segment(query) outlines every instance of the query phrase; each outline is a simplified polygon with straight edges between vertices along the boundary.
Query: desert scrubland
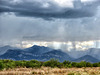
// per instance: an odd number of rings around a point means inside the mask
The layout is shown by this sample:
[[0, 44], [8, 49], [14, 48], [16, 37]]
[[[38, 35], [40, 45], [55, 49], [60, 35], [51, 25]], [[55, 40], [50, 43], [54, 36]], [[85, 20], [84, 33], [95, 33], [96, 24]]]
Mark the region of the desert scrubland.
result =
[[100, 75], [100, 67], [92, 67], [84, 68], [86, 67], [80, 68], [54, 68], [46, 67], [42, 67], [40, 68], [17, 68], [5, 70], [5, 69], [1, 71], [0, 70], [0, 75]]
[[24, 60], [22, 61], [6, 60], [0, 60], [0, 75], [100, 75], [100, 62], [96, 63], [92, 63], [83, 61], [79, 62], [72, 62], [68, 61], [60, 62], [58, 60], [52, 59], [51, 60], [43, 62], [35, 60], [25, 61]]

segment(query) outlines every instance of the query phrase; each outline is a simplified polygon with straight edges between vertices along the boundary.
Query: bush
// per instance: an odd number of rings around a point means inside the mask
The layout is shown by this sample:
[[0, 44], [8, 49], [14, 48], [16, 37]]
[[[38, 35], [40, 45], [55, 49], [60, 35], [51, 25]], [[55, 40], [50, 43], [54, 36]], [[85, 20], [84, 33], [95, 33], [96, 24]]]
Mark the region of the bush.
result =
[[66, 59], [63, 63], [64, 65], [68, 64], [68, 65], [72, 63], [70, 61], [66, 61]]
[[86, 62], [86, 67], [93, 67], [93, 66], [90, 62]]
[[76, 67], [77, 65], [77, 63], [75, 62], [73, 62], [71, 63], [72, 67]]
[[41, 64], [42, 63], [36, 60], [30, 60], [32, 61], [27, 61], [25, 66], [28, 68], [32, 67], [33, 69], [34, 67], [38, 68], [42, 66]]
[[0, 70], [3, 70], [5, 68], [3, 63], [1, 61], [0, 63]]
[[81, 63], [77, 63], [76, 67], [81, 68], [82, 67], [86, 67], [86, 62], [84, 61], [79, 62]]
[[93, 63], [93, 67], [99, 67], [99, 63]]
[[78, 63], [76, 62], [65, 61], [62, 63], [55, 59], [51, 59], [51, 60], [44, 62], [42, 62], [35, 60], [26, 61], [22, 60], [24, 61], [20, 61], [6, 60], [0, 60], [0, 70], [3, 70], [5, 67], [5, 69], [14, 68], [21, 67], [34, 68], [40, 68], [42, 66], [55, 68], [54, 67], [62, 68], [63, 67], [67, 68], [68, 66], [68, 68], [75, 67], [79, 68], [84, 67], [100, 67], [100, 62], [98, 63], [93, 63], [82, 61]]
[[53, 67], [52, 68], [60, 66], [60, 62], [59, 61], [55, 59], [51, 59], [51, 60], [44, 62], [43, 66], [49, 67]]
[[26, 61], [22, 62], [24, 61], [15, 61], [15, 67], [25, 67]]
[[71, 62], [69, 61], [64, 61], [63, 63], [64, 67], [68, 68], [66, 67], [72, 67]]

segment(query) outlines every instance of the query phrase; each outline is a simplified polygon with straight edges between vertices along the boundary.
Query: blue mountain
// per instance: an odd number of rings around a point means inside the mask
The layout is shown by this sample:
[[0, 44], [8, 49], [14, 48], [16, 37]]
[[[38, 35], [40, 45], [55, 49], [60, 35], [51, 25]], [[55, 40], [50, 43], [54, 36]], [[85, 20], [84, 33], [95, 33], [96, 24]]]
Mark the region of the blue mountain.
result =
[[0, 56], [0, 59], [5, 59], [20, 60], [32, 60], [33, 59], [41, 61], [46, 61], [52, 59], [50, 58], [54, 58], [57, 59], [61, 62], [65, 60], [69, 60], [70, 61], [74, 59], [72, 58], [66, 53], [61, 51], [62, 50], [57, 50], [47, 47], [41, 46], [37, 46], [35, 45], [29, 48], [23, 49], [13, 49], [15, 50], [11, 49], [7, 50], [7, 52]]
[[14, 47], [12, 47], [8, 45], [5, 46], [1, 47], [0, 48], [0, 55], [1, 55], [7, 52], [7, 50], [12, 49], [17, 49]]
[[74, 60], [74, 62], [79, 62], [84, 61], [93, 63], [100, 62], [100, 60], [97, 59], [89, 55], [86, 55], [84, 56]]
[[[92, 62], [90, 63], [100, 62], [99, 59], [95, 58], [96, 57], [91, 56], [91, 54], [95, 54], [96, 56], [97, 52], [94, 53], [94, 49], [88, 51], [88, 54], [83, 56], [76, 59], [75, 59], [69, 56], [73, 56], [71, 55], [70, 55], [60, 50], [56, 50], [48, 47], [33, 45], [35, 46], [29, 47], [31, 48], [21, 49], [15, 49], [8, 46], [2, 47], [2, 52], [4, 48], [4, 52], [5, 51], [1, 56], [0, 54], [0, 59], [5, 59], [20, 60], [32, 60], [33, 59], [41, 61], [46, 61], [51, 59], [52, 58], [57, 59], [61, 62], [65, 61], [65, 60], [77, 62], [83, 61]], [[12, 49], [9, 49], [10, 48]]]

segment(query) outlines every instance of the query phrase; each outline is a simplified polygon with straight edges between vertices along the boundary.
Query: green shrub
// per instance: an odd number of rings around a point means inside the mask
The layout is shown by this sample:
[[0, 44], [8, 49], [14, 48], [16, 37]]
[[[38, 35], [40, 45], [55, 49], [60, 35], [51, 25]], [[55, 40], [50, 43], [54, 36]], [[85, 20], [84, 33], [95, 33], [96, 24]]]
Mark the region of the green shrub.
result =
[[66, 61], [66, 59], [63, 63], [64, 65], [68, 64], [68, 65], [72, 63], [70, 61]]
[[93, 63], [93, 67], [99, 67], [99, 63]]
[[77, 65], [77, 63], [75, 62], [73, 62], [71, 63], [72, 67], [76, 67]]
[[66, 61], [66, 59], [63, 63], [64, 67], [68, 68], [66, 67], [72, 67], [71, 62], [70, 61]]
[[58, 67], [59, 64], [60, 66], [60, 62], [59, 61], [55, 59], [51, 59], [51, 60], [44, 62], [43, 66], [50, 67], [54, 68], [52, 67]]
[[74, 73], [68, 73], [68, 75], [74, 75]]
[[76, 67], [81, 68], [82, 67], [86, 67], [86, 62], [84, 61], [79, 62], [81, 63], [77, 63]]
[[20, 61], [6, 60], [0, 60], [0, 70], [3, 70], [5, 67], [5, 69], [14, 68], [21, 67], [34, 68], [40, 68], [41, 66], [50, 67], [55, 68], [53, 67], [63, 68], [63, 67], [67, 68], [68, 66], [68, 68], [75, 67], [81, 68], [82, 67], [100, 67], [100, 62], [98, 63], [93, 63], [82, 61], [78, 63], [76, 62], [65, 61], [63, 62], [62, 63], [55, 59], [51, 59], [51, 60], [45, 62], [41, 62], [36, 60], [25, 61], [25, 60]]
[[86, 62], [86, 67], [93, 67], [93, 66], [90, 62]]
[[31, 68], [30, 67], [34, 68], [34, 67], [38, 68], [42, 66], [41, 64], [42, 63], [36, 60], [30, 60], [32, 61], [27, 61], [25, 65], [27, 68]]
[[6, 67], [5, 66], [1, 61], [0, 63], [0, 70], [2, 70]]
[[15, 61], [15, 67], [25, 67], [26, 61], [22, 62], [24, 61]]

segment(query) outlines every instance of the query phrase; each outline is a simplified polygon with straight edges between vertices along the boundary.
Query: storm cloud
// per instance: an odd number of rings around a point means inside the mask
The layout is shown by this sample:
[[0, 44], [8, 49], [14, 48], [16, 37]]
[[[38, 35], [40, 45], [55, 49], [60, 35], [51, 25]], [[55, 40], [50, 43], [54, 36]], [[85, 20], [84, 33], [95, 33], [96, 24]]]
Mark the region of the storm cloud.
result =
[[[63, 7], [58, 4], [60, 3], [56, 3], [55, 0], [0, 0], [0, 12], [14, 12], [15, 15], [18, 16], [34, 17], [42, 18], [48, 20], [55, 18], [79, 18], [87, 17], [91, 17], [95, 15], [97, 11], [97, 8], [100, 2], [99, 0], [96, 0], [92, 2], [92, 0], [89, 4], [89, 2], [83, 3], [85, 2], [81, 2], [81, 0], [73, 0], [72, 2], [72, 6], [74, 7], [70, 7], [70, 5], [66, 7]], [[68, 2], [67, 0], [66, 2]]]
[[[98, 0], [64, 0], [69, 3], [62, 4], [58, 2], [58, 3], [54, 0], [0, 0], [0, 45], [16, 45], [23, 44], [23, 41], [25, 41], [28, 43], [30, 42], [28, 41], [37, 42], [67, 42], [72, 41], [70, 42], [81, 41], [79, 42], [86, 41], [93, 41], [100, 40], [100, 1]], [[56, 0], [59, 1], [61, 0]]]

